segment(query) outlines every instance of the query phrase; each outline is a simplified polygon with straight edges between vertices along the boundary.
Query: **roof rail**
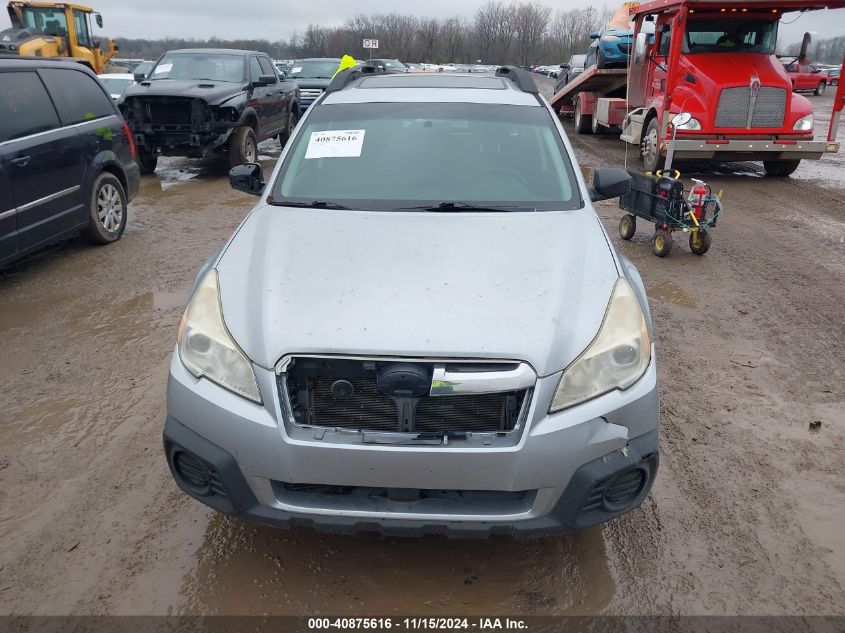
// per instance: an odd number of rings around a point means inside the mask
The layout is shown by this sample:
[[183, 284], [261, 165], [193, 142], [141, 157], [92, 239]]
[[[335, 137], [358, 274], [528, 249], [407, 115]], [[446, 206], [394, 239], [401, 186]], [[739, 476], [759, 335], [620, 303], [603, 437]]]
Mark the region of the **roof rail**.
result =
[[330, 93], [341, 90], [354, 81], [364, 76], [379, 74], [384, 74], [387, 69], [365, 64], [345, 69], [334, 76], [328, 87], [325, 89], [325, 93]]
[[529, 72], [514, 66], [502, 66], [497, 69], [495, 73], [496, 77], [506, 77], [513, 81], [521, 91], [533, 94], [539, 94], [539, 91], [533, 78]]

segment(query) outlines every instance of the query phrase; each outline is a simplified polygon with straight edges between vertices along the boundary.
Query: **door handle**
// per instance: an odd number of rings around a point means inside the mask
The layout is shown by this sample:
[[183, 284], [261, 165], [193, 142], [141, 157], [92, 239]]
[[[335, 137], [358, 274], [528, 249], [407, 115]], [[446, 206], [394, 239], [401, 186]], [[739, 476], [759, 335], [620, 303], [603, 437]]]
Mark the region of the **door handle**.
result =
[[22, 156], [9, 161], [11, 165], [19, 167], [24, 167], [30, 163], [31, 157], [29, 156]]

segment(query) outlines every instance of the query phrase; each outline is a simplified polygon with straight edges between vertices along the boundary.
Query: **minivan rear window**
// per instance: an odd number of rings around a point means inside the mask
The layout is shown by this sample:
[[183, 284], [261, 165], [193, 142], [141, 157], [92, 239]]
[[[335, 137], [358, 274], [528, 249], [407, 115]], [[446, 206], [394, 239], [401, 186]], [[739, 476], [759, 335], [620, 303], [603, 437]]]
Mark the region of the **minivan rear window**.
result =
[[59, 120], [46, 89], [35, 72], [0, 72], [0, 142], [11, 140], [58, 128]]
[[47, 68], [40, 71], [57, 107], [63, 124], [71, 125], [110, 116], [115, 114], [113, 102], [103, 89], [96, 79], [83, 72], [70, 69]]

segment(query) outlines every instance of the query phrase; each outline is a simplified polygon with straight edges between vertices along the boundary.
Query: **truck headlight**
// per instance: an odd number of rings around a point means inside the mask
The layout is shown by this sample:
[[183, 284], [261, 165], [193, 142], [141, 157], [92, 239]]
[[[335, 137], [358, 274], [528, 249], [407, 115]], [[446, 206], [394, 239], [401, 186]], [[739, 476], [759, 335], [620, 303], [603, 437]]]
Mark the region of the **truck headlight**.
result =
[[198, 378], [205, 377], [234, 392], [257, 403], [262, 402], [251, 363], [232, 338], [223, 322], [217, 271], [211, 268], [202, 278], [180, 322], [177, 338], [179, 357], [189, 372]]
[[793, 130], [808, 131], [813, 130], [814, 122], [813, 113], [811, 113], [799, 119], [794, 123]]
[[600, 39], [604, 42], [615, 42], [620, 40], [621, 39], [619, 36], [613, 35], [603, 35]]
[[644, 373], [650, 362], [651, 345], [644, 314], [636, 295], [626, 279], [620, 278], [615, 285], [599, 332], [584, 352], [564, 371], [549, 410], [552, 413], [580, 403], [615, 389], [624, 389], [635, 383]]

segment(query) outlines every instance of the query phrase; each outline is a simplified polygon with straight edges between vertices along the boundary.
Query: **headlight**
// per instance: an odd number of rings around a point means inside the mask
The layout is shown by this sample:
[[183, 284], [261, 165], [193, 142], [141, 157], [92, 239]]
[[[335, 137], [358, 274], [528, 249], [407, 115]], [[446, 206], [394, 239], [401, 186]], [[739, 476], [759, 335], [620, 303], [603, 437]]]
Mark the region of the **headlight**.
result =
[[632, 385], [643, 375], [650, 361], [651, 346], [644, 315], [638, 299], [627, 280], [620, 278], [616, 283], [601, 327], [596, 337], [582, 354], [564, 371], [550, 408], [550, 412], [558, 411], [593, 398], [614, 389], [624, 389]]
[[795, 130], [806, 131], [813, 130], [814, 124], [813, 114], [811, 113], [799, 119], [794, 123], [793, 129]]
[[604, 35], [599, 39], [604, 42], [615, 42], [620, 40], [621, 39], [619, 36], [611, 35]]
[[217, 270], [211, 269], [200, 282], [181, 320], [177, 337], [179, 355], [182, 362], [191, 374], [198, 378], [203, 376], [236, 393], [257, 403], [262, 402], [251, 363], [229, 334], [223, 321], [219, 292]]

